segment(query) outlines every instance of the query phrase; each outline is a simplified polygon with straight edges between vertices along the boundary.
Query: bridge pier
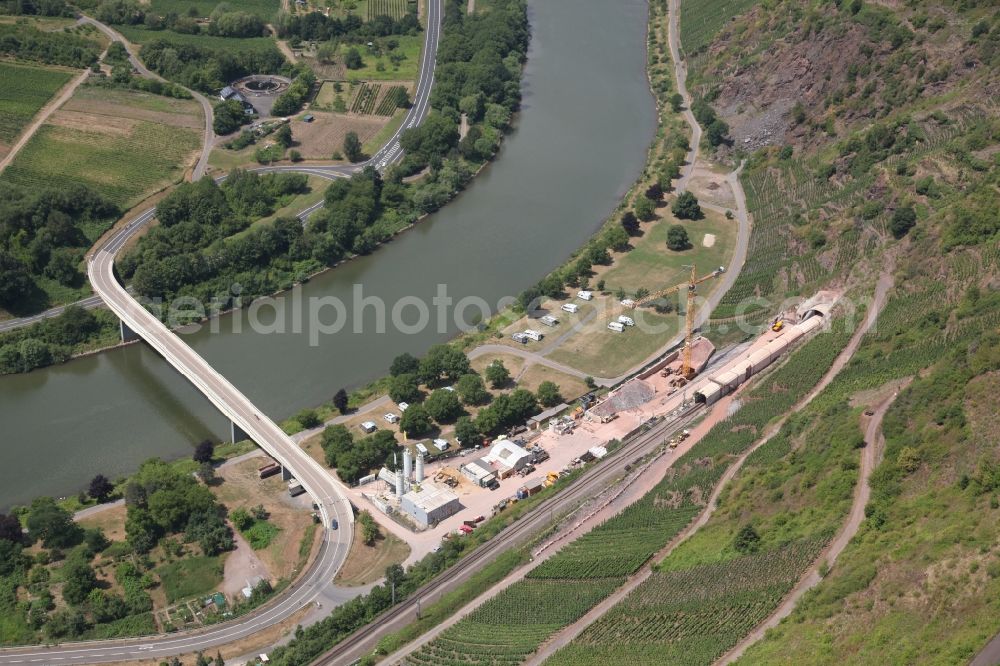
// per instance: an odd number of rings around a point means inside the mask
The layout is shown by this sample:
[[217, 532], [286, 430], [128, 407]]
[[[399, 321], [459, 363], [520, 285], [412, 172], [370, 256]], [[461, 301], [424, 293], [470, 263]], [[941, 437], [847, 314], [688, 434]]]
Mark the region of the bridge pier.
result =
[[124, 343], [135, 341], [140, 339], [140, 336], [130, 329], [123, 320], [120, 320], [120, 331], [121, 341]]
[[231, 421], [230, 423], [231, 429], [231, 441], [235, 443], [247, 440], [252, 440], [252, 438], [235, 423]]

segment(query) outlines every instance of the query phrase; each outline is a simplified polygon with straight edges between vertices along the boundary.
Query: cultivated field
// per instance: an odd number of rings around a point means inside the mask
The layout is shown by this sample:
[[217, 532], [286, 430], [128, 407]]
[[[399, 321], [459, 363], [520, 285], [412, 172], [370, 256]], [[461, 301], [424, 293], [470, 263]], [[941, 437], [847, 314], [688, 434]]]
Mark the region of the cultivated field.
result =
[[73, 76], [72, 70], [40, 67], [0, 62], [0, 81], [2, 81], [2, 95], [0, 95], [0, 157], [6, 155], [11, 145], [34, 116]]
[[[200, 107], [194, 101], [170, 100], [139, 92], [94, 90], [83, 87], [64, 109], [57, 111], [28, 143], [3, 175], [4, 179], [24, 185], [81, 182], [90, 185], [124, 209], [129, 208], [157, 190], [181, 178], [186, 168], [196, 159], [201, 143], [200, 133], [191, 126], [200, 127]], [[97, 98], [106, 94], [108, 98], [102, 102]]]
[[367, 20], [373, 20], [375, 17], [384, 15], [397, 19], [402, 18], [406, 13], [411, 12], [416, 13], [416, 0], [368, 0], [366, 14]]
[[680, 32], [682, 45], [685, 52], [690, 55], [707, 46], [728, 21], [751, 8], [758, 0], [701, 0], [697, 2], [687, 2], [681, 3], [681, 17]]
[[797, 580], [802, 570], [818, 555], [826, 541], [814, 539], [795, 543], [782, 549], [745, 556], [725, 563], [700, 566], [687, 570], [654, 574], [608, 613], [584, 631], [578, 639], [545, 662], [554, 665], [582, 665], [667, 663], [672, 664], [708, 664], [765, 618]]
[[406, 659], [409, 664], [519, 664], [553, 633], [575, 621], [620, 586], [626, 577], [636, 571], [655, 553], [664, 547], [697, 514], [723, 469], [710, 464], [684, 465], [675, 469], [649, 493], [578, 540], [567, 545], [519, 581], [482, 605], [466, 618]]
[[[188, 16], [189, 10], [193, 7], [198, 11], [198, 17], [208, 17], [220, 2], [216, 1], [202, 2], [195, 0], [148, 0], [149, 7], [155, 12], [161, 15], [172, 13], [182, 16]], [[280, 0], [241, 0], [237, 3], [232, 3], [232, 9], [250, 13], [256, 15], [266, 22], [271, 22], [274, 18], [281, 6]]]

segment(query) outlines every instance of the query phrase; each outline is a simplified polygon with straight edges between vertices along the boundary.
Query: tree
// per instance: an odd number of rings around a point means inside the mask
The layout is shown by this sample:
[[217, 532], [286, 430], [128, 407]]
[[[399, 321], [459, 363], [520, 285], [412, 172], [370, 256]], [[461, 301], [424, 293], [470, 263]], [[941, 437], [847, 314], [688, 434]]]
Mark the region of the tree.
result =
[[640, 227], [639, 221], [633, 211], [626, 211], [621, 218], [621, 227], [627, 232], [629, 236], [634, 236], [639, 233]]
[[645, 197], [655, 202], [661, 200], [664, 194], [663, 189], [658, 182], [654, 182], [645, 190]]
[[91, 591], [96, 588], [97, 580], [94, 571], [81, 556], [73, 556], [62, 566], [61, 571], [64, 582], [62, 593], [63, 598], [71, 604], [76, 605], [83, 603], [87, 598]]
[[697, 220], [703, 218], [703, 213], [695, 195], [689, 191], [685, 191], [678, 196], [673, 203], [671, 209], [673, 215], [679, 219], [684, 219]]
[[447, 344], [438, 344], [431, 347], [420, 363], [418, 374], [419, 379], [427, 383], [437, 382], [443, 377], [450, 381], [454, 381], [471, 371], [471, 365], [466, 355], [455, 346]]
[[713, 148], [728, 142], [729, 126], [722, 120], [717, 118], [710, 123], [706, 129], [705, 135], [709, 143]]
[[669, 249], [675, 251], [682, 251], [690, 248], [691, 245], [687, 231], [682, 225], [671, 225], [668, 230], [666, 243]]
[[495, 359], [485, 368], [485, 377], [492, 388], [497, 389], [504, 387], [510, 380], [510, 374], [500, 359]]
[[478, 374], [473, 373], [469, 373], [460, 377], [455, 385], [456, 392], [463, 403], [467, 405], [482, 405], [489, 401], [490, 396], [485, 387], [483, 380]]
[[303, 428], [308, 429], [314, 428], [319, 426], [323, 423], [315, 409], [307, 408], [296, 414], [295, 419]]
[[103, 474], [97, 474], [91, 481], [88, 488], [88, 495], [99, 503], [104, 503], [114, 488], [110, 481]]
[[354, 163], [359, 161], [363, 158], [362, 145], [357, 133], [353, 131], [349, 131], [345, 136], [343, 143], [343, 153], [350, 162]]
[[287, 123], [280, 126], [274, 135], [276, 141], [285, 148], [289, 148], [293, 143], [293, 138], [290, 124]]
[[537, 398], [540, 404], [545, 407], [553, 407], [563, 401], [558, 385], [551, 381], [546, 380], [541, 383], [537, 390]]
[[461, 447], [470, 447], [482, 442], [482, 434], [477, 425], [470, 417], [464, 416], [458, 419], [455, 428], [455, 435]]
[[244, 113], [243, 106], [237, 100], [229, 100], [223, 102], [215, 107], [214, 113], [213, 128], [216, 134], [222, 136], [230, 134], [236, 131], [248, 121], [248, 116]]
[[346, 414], [348, 409], [349, 400], [348, 395], [345, 389], [341, 388], [335, 394], [332, 401], [333, 404], [341, 414]]
[[365, 65], [360, 52], [356, 47], [351, 47], [346, 51], [344, 58], [344, 64], [347, 69], [354, 70], [360, 69]]
[[208, 440], [204, 440], [198, 444], [193, 455], [193, 460], [200, 463], [209, 462], [213, 459], [214, 453], [214, 444]]
[[419, 437], [431, 431], [432, 427], [431, 418], [424, 406], [420, 404], [416, 404], [409, 407], [403, 414], [400, 421], [400, 429], [409, 438]]
[[420, 396], [418, 381], [415, 375], [407, 373], [390, 378], [389, 382], [388, 393], [391, 399], [396, 403], [405, 402], [410, 402], [419, 400]]
[[56, 504], [51, 497], [39, 497], [32, 502], [26, 523], [30, 539], [41, 539], [45, 548], [66, 548], [79, 544], [83, 536], [83, 529], [73, 521], [72, 514]]
[[890, 221], [889, 228], [895, 239], [902, 239], [916, 223], [916, 214], [914, 210], [911, 206], [902, 206], [895, 210]]
[[424, 403], [427, 412], [437, 423], [451, 423], [461, 415], [463, 410], [455, 391], [451, 391], [439, 389], [432, 392]]
[[9, 307], [15, 305], [27, 294], [35, 289], [35, 284], [31, 277], [27, 268], [18, 258], [0, 248], [0, 306]]
[[373, 546], [380, 534], [378, 525], [371, 514], [367, 510], [363, 510], [358, 514], [357, 519], [361, 526], [362, 530], [362, 539], [364, 544], [368, 546]]
[[13, 543], [20, 544], [24, 542], [24, 538], [23, 529], [20, 522], [16, 516], [0, 513], [0, 540], [5, 540]]
[[245, 508], [237, 508], [229, 513], [229, 517], [230, 521], [236, 529], [242, 532], [250, 528], [254, 523], [254, 518]]
[[752, 525], [748, 524], [740, 529], [734, 539], [733, 546], [739, 552], [745, 554], [756, 552], [759, 546], [760, 541], [760, 537]]
[[640, 220], [647, 221], [654, 219], [655, 215], [655, 203], [644, 195], [638, 197], [635, 203], [634, 208], [636, 214]]
[[419, 371], [420, 365], [420, 360], [408, 353], [404, 353], [395, 357], [391, 363], [389, 372], [391, 376], [398, 376], [402, 374], [415, 374]]
[[629, 235], [621, 226], [612, 226], [604, 233], [604, 239], [613, 250], [620, 251], [624, 251], [628, 249], [629, 245]]

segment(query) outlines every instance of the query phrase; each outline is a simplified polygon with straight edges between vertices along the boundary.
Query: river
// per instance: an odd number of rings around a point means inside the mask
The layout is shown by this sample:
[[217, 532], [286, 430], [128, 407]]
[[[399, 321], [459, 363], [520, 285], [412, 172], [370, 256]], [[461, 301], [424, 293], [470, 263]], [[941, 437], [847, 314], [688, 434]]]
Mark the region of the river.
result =
[[[184, 334], [185, 340], [268, 414], [279, 421], [302, 408], [326, 401], [341, 387], [356, 388], [384, 374], [394, 356], [405, 351], [420, 355], [431, 345], [453, 336], [458, 331], [450, 315], [447, 327], [439, 329], [432, 310], [431, 325], [413, 335], [391, 326], [391, 307], [407, 296], [429, 303], [442, 284], [453, 299], [476, 296], [493, 305], [533, 284], [565, 259], [591, 236], [640, 173], [655, 130], [655, 106], [645, 77], [646, 4], [642, 1], [530, 0], [532, 38], [523, 79], [523, 108], [499, 155], [456, 200], [369, 256], [359, 258], [312, 280], [301, 289], [302, 300], [333, 296], [345, 303], [350, 316], [355, 286], [387, 303], [387, 331], [376, 332], [374, 307], [366, 309], [360, 333], [352, 320], [340, 333], [318, 336], [318, 344], [312, 346], [309, 326], [293, 333], [293, 307], [261, 310], [258, 320], [285, 324], [285, 333], [252, 332], [247, 310], [220, 318], [217, 333], [206, 329]], [[73, 361], [64, 365], [0, 379], [0, 446], [5, 462], [0, 474], [0, 508], [41, 495], [74, 493], [99, 472], [111, 478], [130, 472], [151, 455], [169, 458], [187, 455], [200, 439], [228, 437], [228, 422], [185, 380], [144, 344], [137, 344]], [[404, 322], [415, 322], [415, 308], [402, 309]], [[324, 322], [334, 320], [333, 307], [323, 310]]]

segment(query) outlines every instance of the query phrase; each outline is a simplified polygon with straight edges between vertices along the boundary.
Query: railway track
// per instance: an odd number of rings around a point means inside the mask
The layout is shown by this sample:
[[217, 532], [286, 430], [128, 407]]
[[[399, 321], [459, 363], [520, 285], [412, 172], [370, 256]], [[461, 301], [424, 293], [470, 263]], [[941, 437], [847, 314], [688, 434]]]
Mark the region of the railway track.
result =
[[624, 466], [649, 453], [675, 432], [681, 430], [697, 417], [703, 409], [703, 405], [693, 405], [671, 420], [661, 420], [652, 424], [646, 432], [639, 433], [590, 469], [578, 480], [569, 487], [536, 507], [525, 517], [508, 527], [446, 571], [428, 583], [409, 598], [385, 612], [319, 657], [313, 663], [325, 666], [353, 664], [374, 650], [378, 640], [388, 633], [402, 628], [412, 621], [419, 619], [419, 606], [459, 586], [501, 553], [513, 547], [522, 545], [551, 524], [551, 516], [572, 508], [595, 495], [599, 489], [611, 484], [624, 471]]

